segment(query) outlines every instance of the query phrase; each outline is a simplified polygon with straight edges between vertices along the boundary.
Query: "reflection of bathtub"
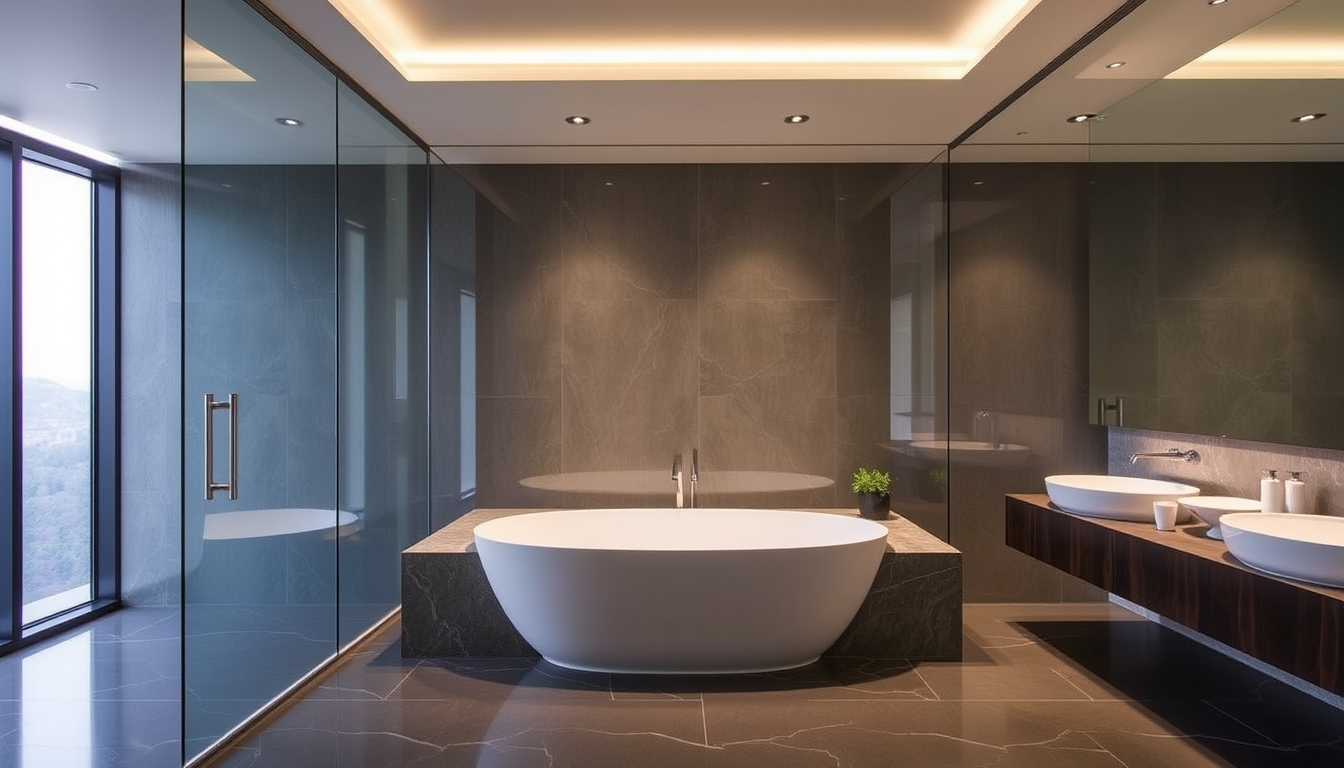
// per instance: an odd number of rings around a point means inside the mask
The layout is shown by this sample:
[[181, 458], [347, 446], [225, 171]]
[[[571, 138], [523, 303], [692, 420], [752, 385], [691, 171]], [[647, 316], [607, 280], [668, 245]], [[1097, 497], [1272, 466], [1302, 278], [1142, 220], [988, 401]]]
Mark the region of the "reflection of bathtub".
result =
[[524, 638], [548, 660], [561, 666], [598, 671], [653, 673], [719, 673], [783, 669], [810, 663], [835, 642], [854, 616], [873, 582], [889, 531], [884, 525], [850, 516], [819, 513], [737, 509], [604, 509], [530, 513], [491, 520], [475, 527], [475, 540], [487, 577], [506, 614]]
[[208, 540], [226, 540], [268, 537], [310, 532], [320, 532], [329, 536], [342, 537], [356, 532], [360, 525], [359, 517], [353, 512], [328, 509], [294, 509], [268, 509], [233, 511], [205, 514], [204, 519], [203, 539]]
[[[675, 482], [668, 470], [618, 470], [611, 471], [571, 472], [529, 477], [518, 481], [525, 487], [548, 491], [610, 495], [671, 495], [675, 489]], [[698, 488], [700, 494], [738, 494], [805, 491], [829, 488], [834, 485], [834, 480], [822, 476], [791, 472], [726, 470], [728, 471], [703, 471], [699, 473]]]

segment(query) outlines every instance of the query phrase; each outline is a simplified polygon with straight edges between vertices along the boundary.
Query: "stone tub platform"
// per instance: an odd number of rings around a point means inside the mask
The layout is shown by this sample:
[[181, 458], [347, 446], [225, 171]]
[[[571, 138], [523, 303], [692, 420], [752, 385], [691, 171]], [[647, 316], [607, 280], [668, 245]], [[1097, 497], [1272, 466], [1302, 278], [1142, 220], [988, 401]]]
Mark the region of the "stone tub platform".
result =
[[[402, 552], [402, 655], [408, 657], [521, 657], [538, 655], [518, 633], [504, 613], [490, 587], [474, 545], [472, 531], [476, 525], [499, 517], [541, 511], [536, 509], [475, 509]], [[905, 519], [895, 516], [883, 523], [889, 530], [886, 549], [873, 585], [853, 621], [825, 656], [930, 660], [960, 660], [962, 643], [962, 557], [959, 551]], [[824, 509], [811, 511], [855, 516], [856, 510]]]

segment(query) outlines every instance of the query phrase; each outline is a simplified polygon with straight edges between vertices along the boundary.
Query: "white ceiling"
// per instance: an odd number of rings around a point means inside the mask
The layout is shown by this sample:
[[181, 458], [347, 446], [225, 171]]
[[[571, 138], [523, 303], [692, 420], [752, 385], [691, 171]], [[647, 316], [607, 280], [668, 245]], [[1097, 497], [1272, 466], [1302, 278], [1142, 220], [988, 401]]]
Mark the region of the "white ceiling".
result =
[[[268, 0], [268, 5], [450, 162], [869, 161], [928, 160], [1115, 9], [1123, 0], [1015, 0], [976, 24], [992, 0], [684, 0], [675, 4], [621, 0], [511, 0], [380, 0], [387, 19], [352, 18], [366, 31], [380, 23], [390, 30], [371, 43], [332, 2], [351, 7], [356, 0]], [[5, 22], [0, 28], [0, 72], [21, 74], [0, 78], [0, 113], [133, 161], [180, 159], [181, 0], [4, 0]], [[1115, 108], [1105, 124], [1068, 125], [1062, 118], [1080, 112], [1102, 112], [1289, 5], [1293, 0], [1232, 0], [1215, 8], [1202, 0], [1149, 0], [978, 132], [962, 157], [1059, 156], [1054, 146], [1086, 143], [1088, 131], [1126, 137], [1123, 125], [1159, 125], [1149, 112], [1193, 105], [1189, 90], [1209, 81], [1167, 81]], [[188, 84], [190, 131], [211, 139], [188, 144], [188, 160], [226, 161], [262, 135], [277, 146], [318, 152], [312, 137], [329, 128], [336, 110], [319, 71], [272, 77], [287, 56], [277, 35], [273, 51], [222, 51], [231, 25], [255, 23], [211, 0], [191, 0], [199, 41], [242, 69], [253, 81]], [[517, 67], [490, 74], [457, 66], [416, 70], [415, 77], [456, 77], [451, 80], [408, 80], [403, 73], [416, 54], [442, 65], [451, 50], [540, 52], [549, 80], [501, 80]], [[1344, 32], [1305, 12], [1296, 23], [1285, 13], [1269, 29], [1277, 40], [1310, 40], [1323, 50], [1344, 49]], [[1257, 110], [1252, 86], [1223, 85], [1217, 125], [1239, 126], [1227, 140], [1265, 141], [1243, 119]], [[354, 116], [353, 99], [342, 98], [342, 142], [370, 145], [388, 140], [371, 115]], [[821, 61], [858, 46], [898, 48], [886, 76], [875, 77], [873, 67]], [[1338, 78], [1277, 97], [1274, 110], [1328, 97]], [[1188, 110], [1162, 118], [1188, 135], [1208, 138], [1199, 115]], [[667, 55], [698, 46], [709, 51], [688, 73]], [[797, 61], [768, 54], [790, 45], [817, 68], [800, 74]], [[282, 114], [303, 119], [311, 131], [285, 133], [272, 120]], [[1339, 136], [1344, 107], [1335, 107], [1338, 119], [1310, 127], [1320, 136]], [[961, 78], [943, 75], [957, 52], [966, 59]], [[1298, 140], [1281, 121], [1264, 120], [1281, 140]], [[614, 67], [602, 51], [622, 51], [635, 57]], [[1344, 7], [1340, 0], [1301, 0], [1297, 7], [1321, 6]], [[75, 80], [100, 86], [92, 94], [64, 87]], [[564, 116], [589, 115], [590, 126], [566, 125]], [[809, 113], [807, 124], [787, 125], [785, 114]], [[732, 72], [752, 57], [753, 80]], [[1101, 66], [1116, 59], [1128, 64], [1115, 71]], [[921, 68], [919, 56], [942, 62]]]

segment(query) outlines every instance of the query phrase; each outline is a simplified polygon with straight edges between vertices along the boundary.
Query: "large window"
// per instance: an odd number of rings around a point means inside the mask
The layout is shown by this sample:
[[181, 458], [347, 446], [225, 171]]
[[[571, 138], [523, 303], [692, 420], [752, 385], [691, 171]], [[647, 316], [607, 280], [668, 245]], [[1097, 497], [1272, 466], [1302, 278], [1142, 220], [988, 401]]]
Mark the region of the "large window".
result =
[[0, 438], [3, 442], [0, 482], [6, 500], [0, 512], [0, 653], [113, 604], [117, 596], [116, 527], [116, 171], [66, 151], [0, 130], [0, 305], [9, 310], [0, 317]]

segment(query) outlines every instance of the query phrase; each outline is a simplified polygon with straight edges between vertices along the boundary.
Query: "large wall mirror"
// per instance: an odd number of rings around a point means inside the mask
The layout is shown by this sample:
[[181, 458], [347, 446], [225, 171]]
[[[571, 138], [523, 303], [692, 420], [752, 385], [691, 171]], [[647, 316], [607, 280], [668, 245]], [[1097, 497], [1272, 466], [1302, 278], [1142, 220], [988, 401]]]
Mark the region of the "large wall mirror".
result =
[[1095, 423], [1344, 450], [1344, 217], [1338, 213], [1344, 189], [1344, 3], [1337, 0], [1262, 0], [1213, 4], [1203, 0], [1130, 0], [1104, 29], [1099, 29], [1023, 95], [988, 120], [952, 152], [953, 168], [959, 163], [1061, 163], [1086, 167], [1086, 193], [1079, 197], [1087, 219], [1088, 278], [1088, 408]]
[[1340, 201], [1344, 194], [1344, 4], [1336, 0], [1298, 0], [1100, 112], [1102, 119], [1089, 121], [1090, 391], [1097, 407], [1093, 422], [1306, 446], [1344, 449], [1344, 221]]

